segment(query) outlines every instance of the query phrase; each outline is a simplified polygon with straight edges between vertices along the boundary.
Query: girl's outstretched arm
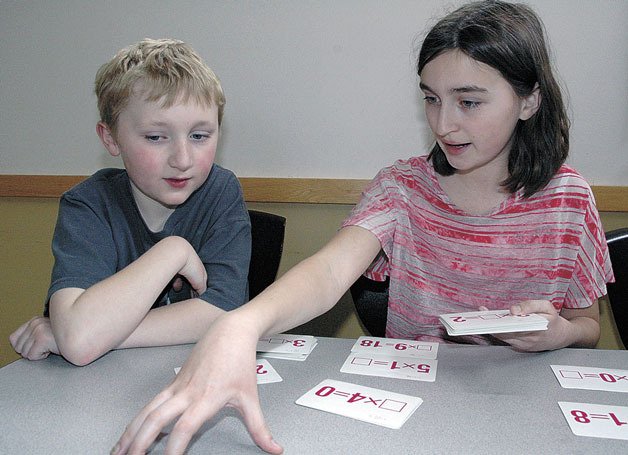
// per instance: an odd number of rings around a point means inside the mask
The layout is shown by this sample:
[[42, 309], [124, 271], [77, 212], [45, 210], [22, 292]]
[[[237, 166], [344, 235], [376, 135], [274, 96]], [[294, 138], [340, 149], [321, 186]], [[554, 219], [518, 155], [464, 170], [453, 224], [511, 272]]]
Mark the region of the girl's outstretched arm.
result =
[[142, 410], [126, 429], [112, 453], [144, 453], [166, 425], [177, 420], [167, 442], [166, 454], [183, 453], [191, 438], [204, 422], [212, 417], [224, 406], [235, 407], [241, 414], [251, 436], [258, 446], [269, 453], [281, 453], [283, 449], [273, 439], [263, 417], [257, 394], [255, 367], [255, 348], [258, 339], [264, 335], [282, 332], [312, 319], [330, 309], [373, 260], [381, 248], [379, 240], [367, 230], [357, 227], [345, 227], [323, 249], [293, 268], [251, 302], [218, 318], [206, 335], [195, 347], [173, 382]]

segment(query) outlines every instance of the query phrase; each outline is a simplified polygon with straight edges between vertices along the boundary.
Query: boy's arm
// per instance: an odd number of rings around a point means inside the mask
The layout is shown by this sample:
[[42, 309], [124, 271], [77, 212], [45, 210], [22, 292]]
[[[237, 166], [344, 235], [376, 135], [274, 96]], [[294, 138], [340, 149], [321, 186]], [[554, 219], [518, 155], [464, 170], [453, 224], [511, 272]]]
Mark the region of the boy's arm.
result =
[[209, 326], [217, 317], [224, 313], [224, 311], [198, 298], [194, 298], [150, 310], [138, 326], [117, 348], [127, 348], [195, 343], [206, 333]]
[[[167, 237], [122, 270], [85, 290], [77, 288], [64, 288], [54, 293], [50, 300], [50, 315], [52, 328], [60, 353], [71, 362], [80, 365], [87, 364], [110, 350], [120, 346], [138, 327], [165, 286], [178, 274], [186, 278], [197, 292], [201, 293], [205, 291], [207, 279], [204, 266], [189, 243], [180, 237]], [[209, 313], [211, 313], [210, 305], [205, 304]]]
[[50, 326], [50, 321], [48, 317], [36, 316], [22, 325], [9, 336], [9, 340], [15, 351], [23, 357], [30, 360], [39, 360], [47, 358], [50, 353], [60, 354]]

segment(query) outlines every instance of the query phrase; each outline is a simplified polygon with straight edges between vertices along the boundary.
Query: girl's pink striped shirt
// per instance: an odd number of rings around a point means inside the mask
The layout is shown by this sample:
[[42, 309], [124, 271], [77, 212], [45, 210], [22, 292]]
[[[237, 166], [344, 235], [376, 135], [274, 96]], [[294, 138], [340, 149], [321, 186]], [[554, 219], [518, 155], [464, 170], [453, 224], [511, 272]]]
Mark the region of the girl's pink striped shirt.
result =
[[423, 156], [400, 161], [382, 170], [364, 191], [361, 200], [342, 226], [357, 225], [371, 231], [380, 241], [383, 250], [365, 274], [378, 281], [390, 277], [387, 337], [434, 341], [472, 342], [480, 344], [497, 343], [495, 339], [483, 336], [450, 338], [438, 320], [438, 315], [445, 313], [475, 311], [482, 305], [492, 309], [502, 309], [524, 300], [535, 299], [550, 300], [557, 309], [589, 307], [594, 300], [606, 294], [606, 283], [614, 280], [604, 233], [590, 187], [578, 173], [567, 165], [563, 165], [547, 186], [526, 199], [520, 190], [487, 215], [468, 215], [452, 204], [439, 185], [432, 164]]

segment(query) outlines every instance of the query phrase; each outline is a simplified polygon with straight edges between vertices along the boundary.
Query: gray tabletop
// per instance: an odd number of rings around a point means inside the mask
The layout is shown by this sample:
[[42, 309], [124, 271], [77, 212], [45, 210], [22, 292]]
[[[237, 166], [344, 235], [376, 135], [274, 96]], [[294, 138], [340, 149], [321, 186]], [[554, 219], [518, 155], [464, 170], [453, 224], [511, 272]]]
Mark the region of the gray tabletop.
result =
[[[266, 418], [276, 440], [284, 446], [287, 454], [433, 454], [448, 453], [514, 454], [518, 453], [613, 454], [628, 453], [628, 441], [573, 436], [556, 402], [563, 401], [628, 406], [628, 393], [562, 389], [549, 366], [555, 364], [628, 369], [628, 351], [569, 349], [543, 353], [521, 353], [506, 347], [490, 347], [443, 345], [439, 346], [436, 382], [423, 382], [346, 374], [339, 371], [355, 340], [319, 338], [319, 344], [305, 362], [269, 359], [284, 381], [259, 386], [260, 398]], [[149, 400], [172, 380], [175, 368], [182, 365], [192, 346], [182, 346], [114, 351], [88, 366], [77, 368], [56, 355], [42, 361], [18, 361], [0, 369], [0, 454], [107, 454], [126, 425]], [[398, 431], [293, 404], [295, 400], [324, 379], [333, 379], [420, 397], [425, 401]], [[237, 413], [227, 409], [203, 426], [189, 448], [189, 454], [233, 454], [262, 453], [251, 441]], [[162, 453], [166, 445], [162, 439], [153, 449], [153, 453]]]

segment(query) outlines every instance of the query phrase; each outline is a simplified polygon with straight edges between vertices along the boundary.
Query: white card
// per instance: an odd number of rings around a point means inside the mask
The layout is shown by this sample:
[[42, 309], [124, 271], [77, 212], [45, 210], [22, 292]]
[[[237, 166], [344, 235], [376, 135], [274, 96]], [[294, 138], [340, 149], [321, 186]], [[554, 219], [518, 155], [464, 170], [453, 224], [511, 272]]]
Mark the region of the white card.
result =
[[559, 365], [550, 365], [556, 377], [563, 388], [569, 388], [595, 390], [621, 392], [628, 392], [628, 370], [611, 369], [607, 368]]
[[420, 358], [370, 354], [369, 353], [353, 352], [346, 359], [340, 371], [344, 373], [357, 374], [364, 375], [433, 382], [436, 376], [437, 360]]
[[296, 404], [353, 418], [362, 421], [394, 429], [400, 428], [412, 414], [423, 402], [421, 398], [344, 382], [327, 379], [320, 383], [297, 400]]
[[257, 384], [262, 384], [273, 383], [282, 381], [281, 377], [272, 366], [266, 359], [257, 359], [256, 374], [257, 372]]
[[[257, 384], [265, 384], [270, 383], [281, 382], [282, 378], [276, 371], [268, 361], [264, 359], [257, 359], [256, 367], [257, 379]], [[182, 367], [174, 367], [175, 374], [178, 374]]]
[[415, 357], [433, 359], [437, 359], [438, 343], [409, 340], [361, 336], [356, 341], [351, 349], [351, 352], [356, 352], [383, 355], [387, 355], [409, 357]]
[[258, 341], [256, 350], [261, 357], [303, 361], [308, 357], [317, 344], [317, 338], [307, 335], [278, 334], [262, 338]]
[[460, 335], [485, 334], [530, 331], [547, 330], [548, 320], [538, 314], [512, 315], [509, 310], [493, 310], [489, 311], [481, 311], [445, 314], [439, 316], [440, 321], [445, 327], [449, 335], [455, 336]]
[[628, 407], [584, 403], [562, 402], [558, 402], [565, 418], [574, 434], [580, 436], [628, 440]]

